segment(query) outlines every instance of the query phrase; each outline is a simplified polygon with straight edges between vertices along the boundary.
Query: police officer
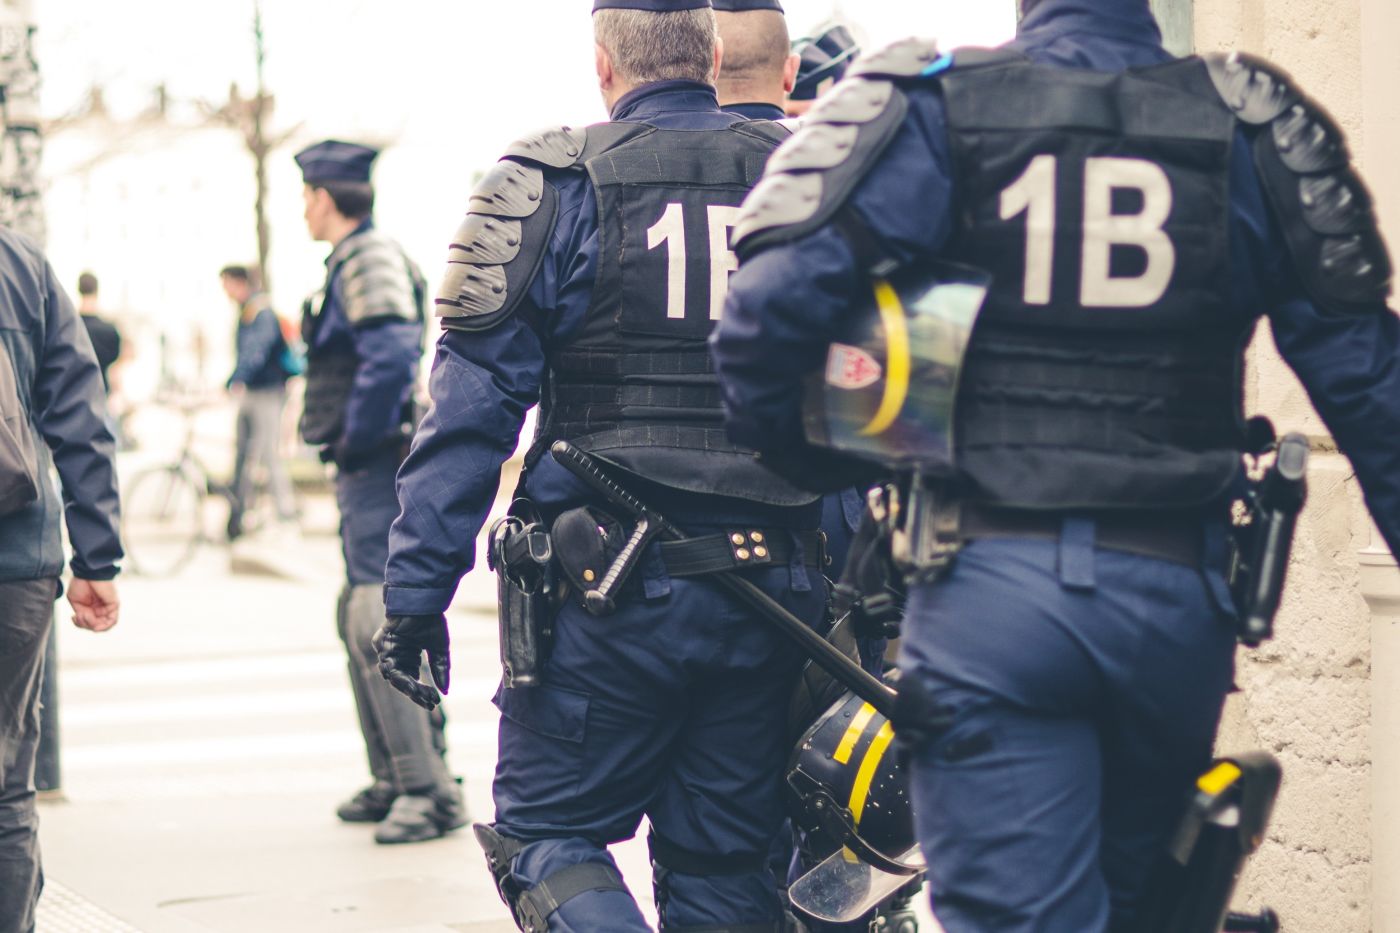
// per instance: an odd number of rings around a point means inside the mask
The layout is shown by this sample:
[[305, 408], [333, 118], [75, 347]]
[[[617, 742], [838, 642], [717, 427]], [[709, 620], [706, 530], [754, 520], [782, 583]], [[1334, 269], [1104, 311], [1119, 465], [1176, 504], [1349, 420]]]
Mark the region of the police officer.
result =
[[785, 16], [779, 0], [714, 0], [715, 15], [723, 48], [723, 63], [715, 86], [721, 109], [755, 120], [782, 120], [786, 116], [785, 103], [796, 82], [799, 59], [792, 51]]
[[322, 459], [337, 464], [336, 489], [347, 578], [338, 606], [338, 627], [348, 653], [351, 681], [374, 783], [338, 808], [338, 816], [348, 822], [377, 822], [374, 839], [381, 843], [405, 843], [434, 838], [465, 823], [460, 789], [445, 767], [441, 714], [433, 722], [427, 713], [402, 701], [380, 678], [371, 639], [383, 618], [382, 590], [389, 528], [398, 509], [393, 485], [412, 420], [413, 394], [422, 342], [424, 285], [420, 273], [398, 245], [373, 226], [371, 171], [378, 150], [352, 143], [325, 141], [309, 147], [295, 156], [304, 176], [305, 218], [312, 238], [332, 244], [324, 289], [308, 301], [302, 327], [308, 351], [304, 407], [300, 427], [304, 441], [322, 448]]
[[802, 379], [817, 368], [875, 276], [947, 256], [991, 272], [994, 281], [966, 357], [956, 412], [956, 477], [934, 488], [949, 501], [936, 514], [961, 518], [962, 549], [939, 581], [912, 590], [901, 658], [902, 733], [913, 749], [913, 800], [936, 912], [947, 932], [1130, 930], [1151, 862], [1161, 851], [1196, 774], [1206, 765], [1233, 667], [1233, 610], [1221, 571], [1227, 491], [1237, 478], [1242, 448], [1242, 350], [1261, 315], [1357, 473], [1372, 513], [1392, 550], [1400, 546], [1400, 321], [1386, 307], [1391, 269], [1365, 193], [1334, 123], [1277, 68], [1253, 58], [1171, 59], [1145, 0], [1042, 0], [1026, 3], [1017, 39], [1005, 49], [940, 52], [913, 39], [862, 60], [772, 162], [737, 229], [742, 263], [713, 343], [732, 436], [795, 470], [809, 463], [800, 416]]
[[812, 625], [823, 617], [817, 499], [757, 467], [751, 452], [727, 443], [705, 341], [722, 306], [730, 271], [729, 222], [785, 129], [720, 111], [713, 83], [721, 59], [709, 0], [597, 0], [594, 13], [598, 81], [613, 121], [581, 129], [560, 128], [519, 140], [481, 184], [454, 244], [437, 306], [444, 325], [430, 384], [433, 402], [400, 475], [401, 514], [392, 531], [381, 654], [388, 675], [421, 704], [436, 704], [438, 691], [414, 680], [425, 648], [439, 686], [447, 687], [447, 634], [443, 613], [460, 578], [475, 562], [474, 540], [496, 496], [502, 464], [515, 448], [526, 410], [539, 403], [539, 425], [520, 488], [556, 532], [585, 505], [594, 535], [607, 510], [547, 452], [561, 438], [606, 460], [615, 477], [696, 538], [688, 567], [668, 545], [651, 545], [609, 616], [595, 617], [572, 595], [553, 618], [554, 643], [537, 685], [502, 687], [493, 699], [501, 712], [493, 826], [477, 827], [503, 895], [524, 929], [627, 931], [648, 929], [607, 850], [649, 818], [658, 912], [667, 930], [778, 930], [782, 910], [764, 856], [781, 822], [786, 709], [802, 658], [784, 639], [694, 571], [701, 566], [738, 570]]
[[[778, 0], [715, 0], [716, 18], [724, 50], [723, 65], [716, 85], [721, 108], [753, 120], [784, 121], [788, 96], [797, 84], [799, 63], [808, 69], [807, 85], [817, 86], [811, 79], [814, 68], [826, 74], [834, 74], [829, 55], [801, 57], [792, 52], [783, 11]], [[828, 577], [839, 580], [865, 504], [859, 490], [849, 488], [823, 496], [822, 529], [827, 538]], [[859, 636], [858, 641], [862, 666], [878, 677], [884, 665], [885, 638]], [[842, 72], [849, 58], [843, 57], [839, 66]], [[848, 37], [843, 27], [832, 27]], [[815, 40], [802, 40], [811, 46]]]

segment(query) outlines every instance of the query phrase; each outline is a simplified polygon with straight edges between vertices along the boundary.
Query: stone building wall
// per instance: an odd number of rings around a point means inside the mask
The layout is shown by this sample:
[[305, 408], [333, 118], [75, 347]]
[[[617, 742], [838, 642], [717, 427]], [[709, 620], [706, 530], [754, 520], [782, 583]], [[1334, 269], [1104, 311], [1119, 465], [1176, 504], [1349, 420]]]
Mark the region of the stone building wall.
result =
[[[1274, 753], [1285, 766], [1285, 781], [1268, 842], [1250, 866], [1240, 898], [1251, 905], [1268, 904], [1281, 912], [1286, 929], [1320, 933], [1400, 932], [1400, 802], [1390, 803], [1391, 793], [1400, 794], [1400, 763], [1392, 762], [1400, 735], [1400, 705], [1386, 694], [1399, 694], [1400, 643], [1391, 645], [1400, 587], [1394, 564], [1374, 537], [1348, 460], [1340, 454], [1293, 374], [1281, 360], [1264, 325], [1251, 348], [1247, 387], [1250, 412], [1268, 413], [1280, 431], [1299, 430], [1311, 437], [1313, 451], [1309, 501], [1300, 528], [1276, 639], [1258, 651], [1240, 651], [1238, 682], [1243, 691], [1230, 702], [1220, 740], [1222, 753], [1260, 747]], [[1377, 0], [1195, 0], [1194, 20], [1197, 51], [1242, 50], [1259, 54], [1285, 67], [1308, 93], [1326, 106], [1348, 133], [1357, 160], [1379, 199], [1384, 222], [1400, 236], [1395, 194], [1399, 191], [1400, 61], [1394, 50], [1400, 37], [1400, 12]]]

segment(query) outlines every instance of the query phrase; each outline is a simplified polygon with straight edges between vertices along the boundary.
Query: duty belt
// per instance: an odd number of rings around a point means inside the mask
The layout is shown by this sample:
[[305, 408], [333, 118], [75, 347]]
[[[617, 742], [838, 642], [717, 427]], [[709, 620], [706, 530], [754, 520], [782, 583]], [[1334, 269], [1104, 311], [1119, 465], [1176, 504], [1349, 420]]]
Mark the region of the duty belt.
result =
[[[1091, 513], [1095, 529], [1094, 546], [1195, 567], [1201, 566], [1204, 554], [1203, 519], [1195, 514], [1175, 515], [1140, 512], [1121, 513]], [[1060, 537], [1065, 513], [999, 508], [964, 502], [961, 508], [960, 536], [965, 540], [993, 538], [1030, 538], [1056, 540]]]
[[784, 566], [792, 562], [796, 548], [792, 542], [795, 535], [802, 551], [802, 561], [806, 566], [822, 570], [827, 563], [825, 534], [818, 530], [795, 532], [761, 529], [740, 529], [717, 534], [660, 542], [660, 553], [668, 575], [675, 577], [695, 576], [769, 565]]
[[630, 531], [624, 531], [621, 522], [598, 509], [582, 506], [557, 515], [550, 530], [551, 550], [562, 573], [582, 595], [586, 609], [597, 616], [612, 613], [622, 587], [639, 565], [653, 543], [669, 577], [695, 577], [757, 568], [790, 566], [798, 558], [804, 565], [821, 571], [826, 562], [825, 536], [818, 530], [792, 531], [750, 526], [729, 526], [722, 533], [657, 540], [661, 527], [646, 511], [636, 517]]

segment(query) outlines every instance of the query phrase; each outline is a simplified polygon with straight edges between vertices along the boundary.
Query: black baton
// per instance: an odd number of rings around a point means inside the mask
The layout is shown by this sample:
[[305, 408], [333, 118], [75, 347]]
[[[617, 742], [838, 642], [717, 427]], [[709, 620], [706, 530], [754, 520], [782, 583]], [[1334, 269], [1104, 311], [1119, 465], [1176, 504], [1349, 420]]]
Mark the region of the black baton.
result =
[[[801, 647], [816, 664], [887, 718], [893, 719], [896, 692], [871, 675], [749, 580], [731, 573], [716, 573], [706, 577], [746, 604]], [[647, 506], [608, 476], [595, 459], [566, 441], [556, 441], [550, 448], [556, 461], [609, 502], [626, 510], [635, 521], [645, 518], [663, 540], [680, 540], [687, 537], [682, 531]]]

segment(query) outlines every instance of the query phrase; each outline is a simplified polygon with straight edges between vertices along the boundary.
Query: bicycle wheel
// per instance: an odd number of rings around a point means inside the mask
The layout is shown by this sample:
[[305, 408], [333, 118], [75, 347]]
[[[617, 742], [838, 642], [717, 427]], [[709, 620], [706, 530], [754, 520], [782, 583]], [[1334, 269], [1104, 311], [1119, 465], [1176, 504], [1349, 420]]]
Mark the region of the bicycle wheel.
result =
[[143, 576], [162, 577], [175, 573], [191, 558], [203, 538], [203, 508], [205, 493], [187, 471], [177, 466], [152, 468], [138, 473], [130, 483], [124, 496], [122, 526], [130, 569]]

